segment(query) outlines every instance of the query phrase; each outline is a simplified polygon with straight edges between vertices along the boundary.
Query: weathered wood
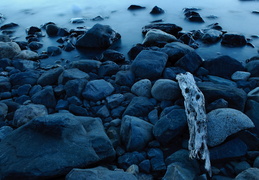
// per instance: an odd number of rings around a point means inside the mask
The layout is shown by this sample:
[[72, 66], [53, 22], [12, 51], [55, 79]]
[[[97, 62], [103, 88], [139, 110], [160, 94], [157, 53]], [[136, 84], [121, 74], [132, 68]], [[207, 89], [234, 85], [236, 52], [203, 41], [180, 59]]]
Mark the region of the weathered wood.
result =
[[183, 96], [185, 100], [184, 102], [186, 115], [187, 115], [188, 124], [190, 136], [188, 147], [190, 151], [190, 157], [205, 160], [205, 168], [210, 175], [211, 175], [211, 168], [209, 152], [207, 145], [207, 121], [205, 107], [205, 103], [204, 96], [197, 86], [196, 85], [195, 81], [192, 74], [188, 72], [184, 74], [178, 74], [176, 78], [178, 81]]

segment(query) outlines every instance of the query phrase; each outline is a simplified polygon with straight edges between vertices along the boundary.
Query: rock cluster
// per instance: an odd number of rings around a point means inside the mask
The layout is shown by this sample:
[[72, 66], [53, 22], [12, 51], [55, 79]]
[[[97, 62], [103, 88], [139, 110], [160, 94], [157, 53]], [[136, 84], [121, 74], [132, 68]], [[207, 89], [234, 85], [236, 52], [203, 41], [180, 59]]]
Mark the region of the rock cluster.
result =
[[[69, 30], [59, 27], [53, 23], [47, 23], [42, 28], [32, 27], [27, 30], [28, 42], [11, 41], [8, 36], [1, 36], [0, 51], [0, 179], [49, 179], [54, 178], [79, 179], [133, 179], [207, 179], [207, 175], [199, 161], [189, 158], [187, 143], [189, 139], [186, 114], [184, 109], [183, 100], [177, 80], [176, 75], [180, 73], [190, 72], [194, 75], [197, 85], [205, 96], [208, 125], [208, 143], [211, 156], [212, 168], [212, 178], [218, 179], [227, 178], [241, 179], [258, 177], [259, 159], [259, 121], [258, 117], [259, 99], [259, 80], [258, 57], [254, 57], [245, 65], [230, 56], [220, 56], [210, 59], [202, 59], [195, 51], [196, 40], [201, 40], [205, 43], [214, 43], [221, 40], [224, 45], [240, 46], [247, 44], [242, 36], [223, 34], [223, 31], [214, 28], [186, 33], [182, 32], [182, 28], [174, 24], [152, 24], [144, 26], [142, 30], [146, 37], [142, 44], [136, 45], [128, 52], [133, 59], [125, 64], [125, 55], [117, 51], [108, 48], [118, 41], [121, 36], [109, 26], [98, 24], [86, 32], [79, 30]], [[39, 65], [41, 59], [57, 55], [61, 52], [75, 49], [76, 48], [99, 48], [103, 50], [102, 59], [82, 59], [71, 62], [69, 66], [54, 66], [50, 68], [43, 68]], [[61, 37], [64, 44], [60, 47], [49, 47], [47, 52], [39, 54], [36, 49], [41, 48], [38, 43], [44, 31], [49, 36]], [[199, 19], [195, 9], [186, 9], [185, 14], [189, 16], [190, 20]], [[134, 5], [129, 10], [143, 9], [143, 7]], [[8, 24], [0, 29], [5, 29], [15, 24]]]

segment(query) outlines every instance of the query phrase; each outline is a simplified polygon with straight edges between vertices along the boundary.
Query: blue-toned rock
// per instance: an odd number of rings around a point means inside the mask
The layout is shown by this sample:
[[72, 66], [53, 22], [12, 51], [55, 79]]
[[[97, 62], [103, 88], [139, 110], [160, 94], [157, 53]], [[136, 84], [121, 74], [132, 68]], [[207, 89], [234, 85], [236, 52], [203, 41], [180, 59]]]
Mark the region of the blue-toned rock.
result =
[[259, 69], [258, 71], [259, 67], [259, 60], [255, 60], [248, 62], [245, 67], [248, 72], [250, 72], [252, 77], [258, 77], [259, 75]]
[[162, 171], [162, 172], [166, 170], [166, 165], [164, 161], [164, 157], [163, 152], [161, 149], [157, 148], [152, 148], [148, 150], [147, 154], [150, 159], [151, 167], [152, 170], [156, 172], [158, 171]]
[[107, 50], [103, 52], [102, 62], [103, 61], [112, 61], [117, 63], [122, 62], [124, 62], [125, 61], [125, 57], [123, 53], [122, 55], [122, 53], [115, 50], [109, 49], [107, 49]]
[[4, 126], [0, 127], [0, 142], [13, 131], [13, 128], [9, 126]]
[[67, 69], [63, 71], [59, 77], [58, 82], [58, 84], [64, 84], [68, 81], [74, 79], [84, 79], [88, 80], [89, 79], [89, 75], [86, 73], [76, 68], [71, 68], [73, 69]]
[[246, 104], [245, 113], [253, 122], [255, 126], [255, 128], [250, 131], [256, 132], [257, 135], [259, 135], [259, 110], [258, 112], [259, 106], [259, 102], [252, 100], [248, 100]]
[[6, 116], [8, 112], [8, 106], [4, 103], [0, 102], [0, 122], [4, 122]]
[[39, 58], [38, 52], [37, 54], [36, 52], [29, 50], [22, 50], [20, 53], [15, 56], [16, 59], [20, 59], [33, 60], [38, 60]]
[[88, 81], [85, 79], [75, 79], [67, 81], [64, 87], [65, 91], [67, 96], [69, 97], [73, 96], [80, 97], [82, 96], [82, 92], [85, 87], [85, 86]]
[[88, 82], [85, 87], [82, 93], [83, 97], [88, 100], [98, 101], [99, 100], [103, 99], [112, 94], [115, 89], [112, 85], [112, 84], [102, 79], [98, 80], [93, 80]]
[[118, 161], [119, 167], [124, 169], [125, 170], [130, 166], [134, 164], [138, 165], [138, 164], [144, 160], [145, 160], [145, 158], [142, 153], [135, 151], [133, 152], [128, 152], [124, 154], [123, 155], [118, 157]]
[[254, 180], [258, 179], [259, 175], [259, 168], [250, 168], [248, 169], [247, 169], [240, 173], [235, 177], [235, 180], [240, 180], [249, 179]]
[[57, 83], [58, 81], [58, 79], [60, 75], [64, 70], [64, 68], [63, 67], [59, 67], [57, 68], [51, 69], [45, 72], [38, 78], [37, 83], [42, 86], [51, 85], [53, 85]]
[[150, 13], [151, 14], [155, 15], [159, 14], [163, 14], [164, 12], [165, 11], [161, 8], [157, 6], [153, 7], [153, 8]]
[[45, 86], [42, 90], [34, 94], [31, 98], [32, 102], [36, 104], [40, 104], [44, 105], [48, 108], [55, 108], [56, 104], [56, 100], [53, 90], [52, 86]]
[[131, 92], [137, 95], [138, 96], [150, 97], [151, 96], [151, 92], [152, 84], [150, 80], [148, 79], [143, 79], [133, 84], [133, 86], [131, 88]]
[[221, 44], [227, 46], [236, 47], [245, 46], [247, 43], [247, 41], [244, 35], [240, 34], [231, 33], [227, 33], [223, 35], [222, 39]]
[[47, 48], [47, 52], [49, 56], [56, 56], [61, 54], [62, 52], [61, 48], [54, 46], [50, 46]]
[[153, 79], [152, 80], [160, 77], [161, 76], [167, 62], [167, 58], [168, 58], [167, 54], [161, 52], [149, 50], [142, 50], [137, 56], [133, 62], [131, 66], [131, 70], [135, 75], [136, 76], [145, 79], [145, 78], [149, 79]]
[[0, 92], [6, 92], [11, 90], [11, 86], [10, 79], [8, 77], [0, 76]]
[[78, 69], [87, 73], [92, 72], [97, 73], [99, 68], [100, 68], [101, 63], [102, 64], [100, 61], [94, 60], [90, 60], [86, 59], [84, 60], [74, 61], [71, 63], [71, 67], [74, 68], [78, 68]]
[[4, 58], [8, 58], [11, 59], [15, 57], [15, 56], [21, 52], [21, 50], [18, 44], [14, 42], [0, 42], [0, 59]]
[[116, 84], [123, 86], [129, 86], [129, 87], [133, 85], [135, 81], [135, 77], [134, 73], [133, 73], [130, 71], [120, 71], [116, 73], [116, 75], [115, 80]]
[[113, 94], [110, 96], [106, 97], [107, 104], [110, 109], [113, 109], [117, 107], [123, 102], [125, 98], [123, 94]]
[[13, 74], [10, 77], [10, 81], [13, 87], [14, 86], [20, 86], [24, 84], [36, 85], [34, 84], [36, 84], [38, 79], [40, 75], [38, 71], [27, 71], [25, 72], [21, 72]]
[[185, 55], [175, 63], [175, 66], [177, 66], [187, 71], [192, 73], [196, 72], [203, 62], [203, 60], [201, 58], [196, 52], [192, 51], [193, 52], [190, 52]]
[[111, 76], [115, 74], [119, 71], [120, 68], [119, 65], [112, 61], [107, 61], [103, 63], [102, 64], [98, 70], [98, 75], [101, 77], [107, 76]]
[[218, 42], [221, 38], [222, 36], [222, 32], [218, 30], [214, 29], [210, 29], [206, 31], [205, 32], [202, 36], [201, 39], [204, 43], [210, 44]]

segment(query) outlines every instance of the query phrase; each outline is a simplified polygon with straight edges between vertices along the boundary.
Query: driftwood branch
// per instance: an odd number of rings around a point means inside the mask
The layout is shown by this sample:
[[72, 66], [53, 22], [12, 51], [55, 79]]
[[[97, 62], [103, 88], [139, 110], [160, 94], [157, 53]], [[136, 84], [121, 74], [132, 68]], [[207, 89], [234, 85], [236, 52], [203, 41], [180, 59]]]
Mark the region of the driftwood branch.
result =
[[185, 100], [184, 102], [186, 115], [187, 115], [188, 124], [190, 136], [188, 147], [190, 151], [190, 157], [205, 160], [205, 168], [210, 175], [211, 175], [211, 168], [209, 152], [207, 145], [207, 121], [205, 109], [205, 103], [204, 96], [197, 86], [196, 85], [195, 81], [192, 74], [188, 72], [186, 73], [177, 75], [176, 80], [177, 78], [183, 96]]

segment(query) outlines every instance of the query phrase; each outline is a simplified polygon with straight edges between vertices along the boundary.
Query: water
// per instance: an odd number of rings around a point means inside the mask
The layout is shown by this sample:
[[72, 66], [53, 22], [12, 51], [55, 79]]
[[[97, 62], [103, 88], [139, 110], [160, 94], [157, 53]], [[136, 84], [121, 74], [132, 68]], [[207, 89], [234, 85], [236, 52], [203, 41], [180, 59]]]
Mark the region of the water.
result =
[[[182, 27], [184, 31], [196, 30], [205, 28], [210, 24], [218, 22], [225, 31], [241, 33], [249, 38], [253, 35], [259, 35], [259, 15], [250, 13], [254, 10], [259, 10], [259, 1], [220, 0], [187, 0], [183, 1], [175, 0], [96, 0], [77, 0], [73, 1], [69, 0], [13, 0], [3, 1], [0, 7], [0, 13], [4, 14], [7, 19], [4, 23], [14, 22], [20, 25], [13, 36], [18, 40], [25, 40], [25, 29], [30, 26], [39, 26], [47, 22], [54, 22], [61, 27], [65, 27], [69, 29], [81, 26], [92, 27], [96, 22], [89, 20], [100, 15], [106, 19], [98, 23], [109, 25], [122, 35], [121, 43], [116, 49], [120, 51], [126, 55], [129, 50], [134, 44], [140, 43], [144, 40], [140, 29], [154, 20], [163, 19], [164, 22], [177, 24]], [[220, 43], [210, 45], [200, 44], [200, 46], [196, 51], [204, 60], [220, 55], [228, 55], [237, 59], [242, 62], [249, 58], [258, 54], [259, 40], [253, 37], [251, 43], [256, 47], [229, 48], [221, 46]], [[69, 53], [63, 52], [62, 55], [42, 61], [43, 64], [53, 63], [62, 58], [71, 61], [84, 58], [91, 58], [90, 53], [75, 50]], [[194, 23], [186, 21], [183, 14], [182, 9], [187, 7], [193, 7], [202, 9], [199, 12], [204, 19], [206, 23]], [[40, 40], [45, 46], [39, 52], [46, 50], [46, 47], [50, 45], [59, 45], [55, 40], [57, 38], [49, 38], [45, 37]], [[154, 16], [148, 14], [155, 5], [164, 9], [166, 13], [162, 15]], [[133, 11], [126, 10], [132, 3], [147, 7], [143, 10]], [[70, 18], [81, 17], [88, 19], [82, 24], [70, 24]], [[212, 15], [217, 16], [217, 19], [208, 19], [206, 17]]]

